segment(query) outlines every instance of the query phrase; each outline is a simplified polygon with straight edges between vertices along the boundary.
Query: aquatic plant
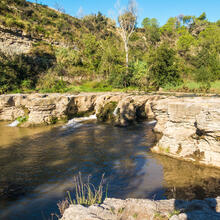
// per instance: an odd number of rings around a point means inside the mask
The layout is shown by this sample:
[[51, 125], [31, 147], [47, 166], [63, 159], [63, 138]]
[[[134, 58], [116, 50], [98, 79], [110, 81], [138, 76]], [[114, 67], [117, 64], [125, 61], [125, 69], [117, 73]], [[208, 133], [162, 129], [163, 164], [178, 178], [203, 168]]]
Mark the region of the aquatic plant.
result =
[[19, 123], [19, 125], [27, 121], [28, 120], [28, 116], [21, 116], [16, 119]]

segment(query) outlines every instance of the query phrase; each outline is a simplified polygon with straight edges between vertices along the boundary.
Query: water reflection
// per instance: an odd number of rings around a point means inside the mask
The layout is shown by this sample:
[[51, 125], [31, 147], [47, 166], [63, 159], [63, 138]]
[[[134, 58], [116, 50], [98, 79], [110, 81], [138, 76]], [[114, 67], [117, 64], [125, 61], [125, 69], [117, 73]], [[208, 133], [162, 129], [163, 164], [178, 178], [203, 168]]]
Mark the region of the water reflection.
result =
[[220, 195], [219, 187], [220, 171], [215, 169], [194, 166], [192, 164], [157, 155], [151, 154], [148, 149], [154, 144], [155, 137], [152, 131], [152, 124], [144, 123], [128, 128], [119, 128], [101, 124], [89, 123], [77, 128], [71, 128], [53, 127], [28, 129], [20, 128], [13, 128], [5, 127], [5, 123], [0, 123], [1, 134], [0, 151], [0, 219], [23, 219], [49, 219], [50, 214], [54, 212], [58, 213], [57, 206], [57, 202], [65, 197], [67, 190], [71, 189], [74, 175], [80, 171], [85, 178], [91, 174], [93, 177], [91, 181], [95, 184], [99, 183], [102, 174], [105, 173], [105, 178], [109, 185], [109, 197], [124, 198], [132, 197], [139, 198], [150, 198], [159, 199], [168, 197], [169, 198], [189, 199], [198, 198], [205, 196], [213, 196]]
[[[154, 135], [150, 128], [143, 124], [139, 126], [127, 128], [116, 128], [108, 125], [94, 124], [86, 124], [85, 126], [75, 129], [71, 129], [51, 128], [42, 133], [35, 134], [33, 129], [29, 129], [29, 134], [22, 137], [14, 138], [13, 143], [10, 140], [7, 145], [7, 140], [3, 140], [0, 149], [0, 166], [1, 170], [0, 177], [0, 207], [1, 211], [0, 218], [17, 219], [37, 219], [42, 218], [42, 212], [46, 215], [56, 211], [56, 204], [58, 200], [63, 198], [67, 190], [72, 187], [72, 179], [73, 175], [81, 171], [84, 176], [92, 175], [94, 184], [99, 183], [102, 173], [104, 173], [109, 184], [109, 196], [116, 197], [125, 198], [129, 196], [138, 197], [146, 197], [150, 195], [151, 191], [162, 183], [162, 173], [155, 175], [151, 171], [146, 175], [149, 165], [155, 164], [154, 169], [159, 170], [155, 173], [161, 172], [162, 168], [151, 156], [146, 154], [147, 149], [154, 143]], [[154, 181], [147, 178], [148, 174], [157, 179], [158, 184], [142, 184], [147, 181]], [[8, 129], [14, 129], [10, 128], [1, 127], [3, 133]], [[146, 192], [145, 195], [142, 194], [143, 188]], [[7, 137], [2, 134], [1, 138]], [[160, 180], [158, 183], [158, 175]]]
[[166, 157], [166, 156], [155, 155], [155, 157], [160, 163], [163, 167], [163, 175], [164, 180], [163, 185], [166, 190], [165, 195], [169, 198], [183, 199], [188, 200], [195, 199], [203, 199], [207, 197], [215, 197], [220, 195], [220, 170], [213, 168], [211, 168], [195, 165], [194, 164]]

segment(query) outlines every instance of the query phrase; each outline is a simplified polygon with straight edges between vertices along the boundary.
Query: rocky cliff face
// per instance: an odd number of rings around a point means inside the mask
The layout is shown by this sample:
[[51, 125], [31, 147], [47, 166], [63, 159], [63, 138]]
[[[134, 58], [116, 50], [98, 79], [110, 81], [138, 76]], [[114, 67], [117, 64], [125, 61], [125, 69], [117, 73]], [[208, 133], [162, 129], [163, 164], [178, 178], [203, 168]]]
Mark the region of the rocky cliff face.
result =
[[198, 98], [170, 98], [159, 101], [152, 106], [156, 118], [158, 122], [154, 130], [163, 134], [157, 145], [152, 150], [155, 152], [182, 159], [198, 162], [201, 164], [211, 165], [220, 167], [220, 98]]
[[76, 95], [68, 94], [36, 94], [24, 95], [20, 94], [14, 95], [0, 95], [0, 120], [14, 120], [19, 117], [24, 117], [28, 120], [20, 126], [30, 126], [55, 123], [60, 120], [66, 120], [75, 117], [87, 116], [95, 113], [99, 121], [112, 123], [119, 126], [125, 126], [143, 119], [156, 118], [157, 124], [154, 130], [162, 135], [156, 146], [152, 148], [152, 151], [169, 156], [202, 164], [220, 167], [220, 98], [214, 97], [198, 97], [192, 98], [170, 97], [158, 95], [141, 95], [117, 93], [95, 93], [93, 94], [80, 94]]
[[4, 52], [3, 53], [12, 55], [15, 54], [19, 54], [28, 53], [32, 46], [32, 43], [36, 42], [34, 40], [34, 39], [24, 35], [23, 34], [21, 31], [11, 30], [1, 27], [0, 28], [0, 51]]

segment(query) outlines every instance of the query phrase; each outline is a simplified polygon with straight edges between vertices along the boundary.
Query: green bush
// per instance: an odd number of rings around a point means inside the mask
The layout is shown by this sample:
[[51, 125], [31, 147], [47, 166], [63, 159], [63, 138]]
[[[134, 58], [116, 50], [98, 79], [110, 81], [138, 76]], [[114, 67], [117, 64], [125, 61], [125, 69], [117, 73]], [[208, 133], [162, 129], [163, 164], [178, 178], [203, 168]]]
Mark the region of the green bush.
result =
[[177, 60], [175, 55], [176, 55], [175, 51], [167, 46], [166, 44], [163, 44], [155, 50], [151, 52], [148, 60], [149, 70], [149, 74], [151, 82], [156, 88], [163, 87], [170, 85], [177, 86], [181, 81], [178, 66]]
[[186, 52], [189, 51], [190, 47], [194, 44], [195, 40], [193, 36], [188, 33], [185, 34], [179, 37], [178, 42], [177, 40], [177, 45], [178, 51], [182, 52]]
[[52, 69], [50, 69], [47, 74], [42, 75], [39, 79], [37, 85], [37, 89], [43, 92], [61, 92], [61, 93], [66, 91], [67, 89], [67, 83], [60, 78], [59, 76], [54, 74]]
[[197, 55], [193, 57], [192, 63], [194, 66], [194, 72], [193, 70], [194, 77], [197, 82], [201, 82], [205, 84], [210, 85], [210, 82], [220, 79], [220, 59], [216, 53], [212, 53], [206, 48], [204, 48], [200, 51], [199, 51]]
[[130, 84], [134, 86], [136, 86], [143, 89], [143, 88], [148, 87], [149, 81], [149, 75], [148, 66], [147, 62], [137, 60], [137, 61], [131, 64], [130, 69], [131, 75], [132, 75], [130, 80]]
[[122, 88], [126, 87], [130, 85], [130, 81], [131, 75], [126, 73], [126, 67], [119, 64], [118, 65], [114, 65], [114, 67], [111, 72], [109, 76], [108, 81], [114, 88]]

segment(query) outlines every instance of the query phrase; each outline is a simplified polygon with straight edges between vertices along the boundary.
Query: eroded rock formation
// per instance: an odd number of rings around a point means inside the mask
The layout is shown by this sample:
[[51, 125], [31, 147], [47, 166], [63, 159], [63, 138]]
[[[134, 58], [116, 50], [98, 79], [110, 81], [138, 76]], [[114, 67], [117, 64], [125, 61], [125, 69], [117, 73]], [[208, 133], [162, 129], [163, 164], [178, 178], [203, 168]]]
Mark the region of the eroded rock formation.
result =
[[125, 126], [142, 118], [151, 118], [154, 116], [150, 104], [153, 100], [163, 98], [158, 96], [140, 96], [128, 94], [110, 93], [99, 93], [97, 94], [80, 94], [76, 95], [66, 94], [33, 94], [27, 95], [23, 94], [9, 95], [0, 95], [0, 120], [14, 120], [20, 116], [25, 116], [29, 119], [23, 126], [46, 124], [51, 124], [54, 118], [61, 119], [70, 119], [74, 117], [78, 117], [90, 115], [95, 113], [100, 121], [108, 122], [108, 121], [120, 126]]
[[158, 122], [154, 130], [163, 134], [157, 145], [152, 150], [155, 152], [165, 154], [177, 158], [198, 162], [202, 164], [210, 165], [220, 167], [220, 98], [197, 97], [195, 98], [168, 98], [154, 103], [152, 107], [153, 111]]

